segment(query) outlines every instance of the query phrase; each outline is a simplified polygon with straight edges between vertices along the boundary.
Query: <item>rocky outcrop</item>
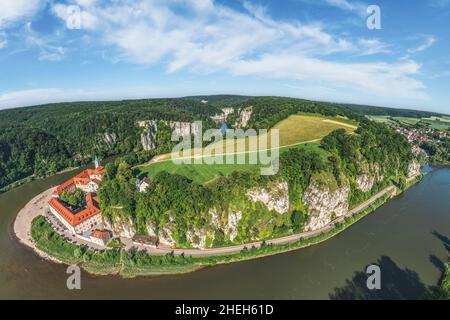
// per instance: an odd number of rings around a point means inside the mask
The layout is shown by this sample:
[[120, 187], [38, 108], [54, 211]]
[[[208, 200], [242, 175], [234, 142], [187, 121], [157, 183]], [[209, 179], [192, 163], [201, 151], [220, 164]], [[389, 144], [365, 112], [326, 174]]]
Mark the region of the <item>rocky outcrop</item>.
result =
[[409, 165], [408, 168], [408, 178], [413, 178], [421, 174], [420, 169], [420, 164], [416, 160], [412, 160]]
[[138, 124], [142, 129], [143, 127], [143, 131], [141, 134], [141, 142], [143, 149], [143, 150], [148, 151], [152, 150], [156, 148], [156, 140], [157, 126], [157, 122], [152, 120], [150, 121], [144, 121], [138, 122]]
[[133, 223], [131, 219], [126, 219], [118, 216], [113, 219], [112, 223], [107, 219], [103, 218], [103, 224], [105, 228], [112, 231], [114, 236], [117, 237], [122, 237], [131, 238], [135, 235], [136, 231], [133, 225]]
[[152, 222], [151, 222], [147, 224], [146, 229], [147, 227], [147, 232], [149, 236], [157, 236], [156, 225]]
[[116, 140], [117, 140], [117, 136], [114, 132], [112, 133], [105, 132], [103, 135], [103, 140], [106, 144], [111, 146], [111, 145], [115, 144]]
[[288, 212], [289, 208], [289, 203], [288, 184], [285, 182], [279, 182], [269, 185], [267, 188], [254, 190], [248, 192], [247, 195], [253, 202], [262, 202], [269, 210], [273, 210], [281, 214]]
[[171, 127], [174, 132], [179, 135], [184, 136], [195, 135], [200, 133], [201, 127], [199, 123], [179, 122], [171, 122], [163, 121], [161, 122]]
[[176, 242], [173, 237], [173, 233], [172, 228], [173, 230], [174, 226], [168, 225], [167, 226], [161, 227], [158, 235], [160, 243], [172, 246], [176, 244]]
[[140, 127], [144, 129], [141, 135], [141, 143], [144, 150], [148, 151], [156, 148], [156, 136], [158, 129], [158, 122], [168, 126], [177, 134], [183, 136], [195, 135], [200, 133], [201, 129], [201, 123], [196, 123], [171, 121], [159, 120], [147, 120], [145, 121], [138, 121], [137, 124]]
[[241, 109], [239, 112], [239, 117], [234, 125], [235, 128], [243, 128], [247, 127], [248, 124], [252, 114], [253, 110], [252, 106]]
[[226, 122], [227, 119], [230, 114], [234, 113], [234, 108], [229, 107], [227, 108], [222, 108], [222, 114], [216, 114], [216, 115], [209, 117], [217, 124], [218, 124]]
[[226, 226], [225, 232], [229, 237], [231, 241], [234, 241], [238, 233], [238, 226], [239, 222], [242, 218], [242, 214], [241, 210], [236, 212], [232, 212], [228, 214], [228, 222]]
[[331, 174], [325, 174], [325, 180], [329, 181], [324, 183], [324, 176], [312, 178], [309, 186], [304, 192], [302, 200], [308, 211], [309, 221], [305, 228], [306, 231], [319, 229], [331, 222], [333, 218], [342, 216], [346, 214], [348, 210], [348, 199], [350, 188], [348, 181], [341, 187], [338, 187], [334, 178]]
[[193, 230], [189, 230], [186, 232], [186, 236], [189, 241], [191, 245], [191, 247], [196, 248], [203, 249], [207, 247], [207, 238], [209, 237], [211, 240], [209, 246], [211, 246], [212, 242], [214, 239], [214, 232], [210, 231], [208, 231], [205, 229], [195, 229]]
[[368, 174], [361, 174], [356, 177], [356, 185], [358, 189], [364, 192], [367, 192], [371, 190], [375, 182], [375, 177], [372, 176]]
[[384, 174], [383, 176], [382, 171], [380, 165], [377, 163], [375, 163], [370, 166], [370, 167], [373, 174], [375, 178], [376, 182], [381, 182], [384, 178]]

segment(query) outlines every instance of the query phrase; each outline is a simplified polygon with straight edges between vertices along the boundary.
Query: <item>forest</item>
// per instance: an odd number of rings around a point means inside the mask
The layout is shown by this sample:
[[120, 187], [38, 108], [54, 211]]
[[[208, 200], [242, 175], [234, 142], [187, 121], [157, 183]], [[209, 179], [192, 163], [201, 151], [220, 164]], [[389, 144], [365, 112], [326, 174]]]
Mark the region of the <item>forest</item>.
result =
[[[147, 234], [149, 225], [156, 234], [163, 228], [170, 228], [178, 246], [189, 247], [191, 242], [186, 235], [195, 230], [202, 230], [209, 234], [206, 246], [219, 246], [250, 241], [254, 239], [266, 239], [301, 231], [308, 219], [308, 213], [302, 201], [302, 195], [314, 176], [331, 174], [338, 185], [348, 182], [350, 186], [349, 206], [355, 206], [387, 186], [393, 184], [403, 187], [408, 173], [408, 165], [413, 158], [410, 147], [405, 138], [384, 126], [367, 120], [362, 120], [356, 134], [349, 134], [343, 129], [335, 130], [321, 141], [321, 148], [325, 151], [326, 157], [313, 150], [293, 148], [281, 154], [279, 174], [272, 176], [262, 176], [256, 171], [235, 172], [227, 176], [221, 176], [207, 184], [197, 183], [183, 176], [162, 172], [152, 179], [147, 191], [141, 194], [136, 187], [136, 175], [131, 164], [122, 158], [106, 165], [106, 175], [98, 192], [101, 202], [102, 215], [110, 221], [116, 221], [116, 218], [131, 220], [138, 234]], [[252, 188], [263, 188], [276, 181], [287, 181], [289, 188], [289, 214], [280, 215], [260, 203], [252, 203], [245, 194]], [[215, 210], [219, 216], [219, 221], [225, 221], [230, 213], [238, 210], [244, 213], [239, 224], [239, 230], [235, 239], [230, 240], [212, 221], [211, 210]], [[362, 192], [355, 185], [356, 176], [370, 171], [376, 165], [384, 178], [377, 181], [370, 192]]]
[[[117, 155], [128, 155], [127, 163], [141, 163], [162, 152], [166, 152], [171, 149], [170, 133], [158, 133], [158, 148], [149, 152], [143, 151], [140, 141], [141, 129], [135, 123], [140, 120], [158, 119], [190, 122], [198, 119], [205, 122], [204, 128], [214, 126], [209, 116], [221, 113], [221, 107], [228, 106], [238, 109], [252, 105], [253, 113], [248, 126], [256, 129], [273, 127], [276, 123], [290, 115], [300, 112], [308, 112], [334, 116], [341, 116], [360, 121], [364, 120], [363, 116], [347, 107], [326, 103], [291, 98], [273, 97], [252, 97], [225, 95], [165, 99], [156, 99], [92, 102], [80, 102], [62, 103], [12, 109], [0, 111], [0, 190], [17, 181], [29, 177], [42, 177], [54, 174], [64, 169], [88, 164], [96, 154], [102, 159]], [[206, 104], [200, 101], [209, 100]]]

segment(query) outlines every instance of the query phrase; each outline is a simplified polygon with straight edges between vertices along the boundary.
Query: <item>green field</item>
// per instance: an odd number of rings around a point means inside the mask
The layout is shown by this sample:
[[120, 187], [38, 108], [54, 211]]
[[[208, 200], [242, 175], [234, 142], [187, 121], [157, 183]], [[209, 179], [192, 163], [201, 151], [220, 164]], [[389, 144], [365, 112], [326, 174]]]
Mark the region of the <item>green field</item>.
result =
[[436, 117], [436, 116], [425, 118], [401, 117], [382, 116], [376, 115], [372, 115], [370, 116], [366, 116], [370, 119], [377, 122], [384, 123], [389, 125], [398, 126], [398, 122], [406, 126], [411, 126], [420, 125], [429, 127], [438, 130], [447, 130], [450, 126], [450, 117], [443, 116], [441, 117]]
[[[258, 170], [262, 167], [266, 167], [259, 164], [216, 164], [211, 165], [203, 164], [189, 164], [179, 165], [175, 164], [169, 159], [167, 159], [141, 168], [141, 173], [151, 178], [155, 177], [160, 172], [165, 171], [174, 174], [182, 175], [198, 183], [206, 183], [221, 175], [225, 176], [230, 174], [235, 171], [243, 171]], [[301, 148], [307, 150], [314, 150], [325, 157], [328, 153], [319, 147], [319, 143], [306, 143], [304, 144], [299, 144], [294, 146], [282, 147], [279, 150], [280, 154], [291, 148]], [[246, 163], [248, 163], [248, 158], [250, 153], [246, 153]], [[204, 157], [203, 159], [207, 161], [211, 157]], [[226, 158], [223, 155], [224, 163]]]
[[[151, 178], [155, 176], [162, 171], [166, 171], [170, 173], [183, 175], [192, 180], [201, 183], [205, 183], [212, 180], [218, 176], [227, 175], [235, 171], [240, 171], [257, 170], [262, 167], [267, 167], [267, 165], [262, 165], [258, 158], [256, 162], [249, 162], [250, 157], [259, 154], [249, 147], [247, 138], [246, 143], [246, 150], [251, 150], [247, 152], [240, 152], [236, 147], [238, 141], [219, 142], [214, 145], [222, 144], [224, 147], [222, 153], [211, 153], [215, 158], [220, 160], [223, 164], [219, 164], [217, 161], [213, 164], [205, 164], [205, 162], [213, 162], [213, 157], [208, 156], [204, 157], [200, 157], [204, 162], [200, 164], [176, 164], [172, 161], [172, 157], [179, 159], [192, 160], [190, 154], [200, 151], [198, 149], [189, 152], [187, 157], [180, 154], [164, 155], [160, 157], [160, 161], [144, 166], [140, 167], [141, 173]], [[301, 148], [310, 150], [314, 150], [326, 156], [326, 152], [319, 147], [320, 139], [338, 128], [343, 128], [352, 133], [357, 127], [355, 123], [343, 118], [331, 117], [326, 117], [318, 115], [304, 114], [290, 116], [273, 127], [279, 130], [280, 138], [280, 147], [276, 149], [281, 153], [291, 148]], [[232, 146], [235, 151], [231, 161], [227, 161], [227, 145]], [[245, 164], [236, 164], [237, 155], [245, 158]]]

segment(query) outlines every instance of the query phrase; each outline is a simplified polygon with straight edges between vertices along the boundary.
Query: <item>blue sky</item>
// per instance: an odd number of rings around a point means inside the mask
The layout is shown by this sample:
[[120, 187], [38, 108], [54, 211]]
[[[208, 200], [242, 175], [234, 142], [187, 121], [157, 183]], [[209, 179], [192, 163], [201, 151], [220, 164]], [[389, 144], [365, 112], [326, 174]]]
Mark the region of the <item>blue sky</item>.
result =
[[[450, 0], [424, 0], [420, 1], [398, 0], [379, 1], [323, 0], [109, 0], [0, 0], [0, 109], [12, 107], [62, 101], [123, 99], [128, 98], [167, 97], [202, 94], [219, 94], [280, 95], [319, 100], [401, 107], [450, 113]], [[369, 30], [366, 25], [368, 4], [378, 5], [381, 10], [381, 30]]]

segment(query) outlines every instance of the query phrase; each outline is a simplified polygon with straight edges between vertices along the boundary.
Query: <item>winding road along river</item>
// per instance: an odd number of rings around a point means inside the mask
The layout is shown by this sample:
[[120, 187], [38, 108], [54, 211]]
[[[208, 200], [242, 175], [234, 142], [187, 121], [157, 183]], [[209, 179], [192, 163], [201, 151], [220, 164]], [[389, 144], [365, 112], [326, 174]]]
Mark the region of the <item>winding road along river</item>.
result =
[[[147, 298], [151, 299], [196, 298], [314, 299], [369, 298], [419, 298], [426, 286], [435, 284], [439, 280], [442, 264], [447, 258], [445, 244], [450, 245], [450, 168], [436, 168], [405, 193], [393, 199], [342, 233], [319, 245], [291, 252], [249, 261], [207, 268], [190, 274], [172, 276], [142, 277], [131, 279], [123, 279], [116, 276], [93, 276], [82, 272], [82, 289], [73, 291], [66, 289], [66, 267], [43, 260], [15, 240], [12, 229], [15, 215], [28, 201], [41, 192], [64, 181], [75, 173], [67, 173], [41, 180], [34, 181], [0, 196], [0, 299], [24, 298], [28, 299], [37, 298]], [[365, 267], [373, 262], [381, 266], [382, 290], [368, 291], [365, 287]]]

